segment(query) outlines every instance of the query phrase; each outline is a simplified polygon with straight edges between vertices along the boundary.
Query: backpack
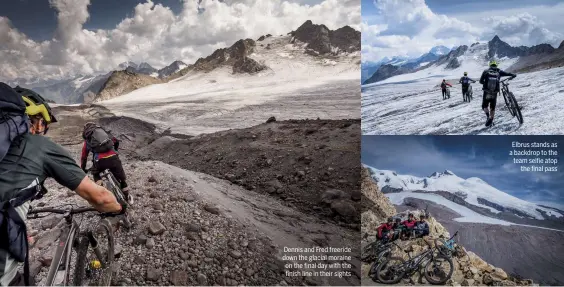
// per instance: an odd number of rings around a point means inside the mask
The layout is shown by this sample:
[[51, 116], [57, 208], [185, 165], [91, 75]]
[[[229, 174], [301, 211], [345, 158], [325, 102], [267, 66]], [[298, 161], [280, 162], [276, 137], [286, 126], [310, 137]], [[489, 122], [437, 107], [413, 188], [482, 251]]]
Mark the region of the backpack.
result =
[[462, 83], [464, 86], [468, 86], [470, 83], [469, 78], [467, 77], [463, 77], [462, 79]]
[[[24, 280], [26, 285], [29, 285], [29, 272], [27, 230], [25, 222], [19, 215], [15, 209], [26, 202], [35, 198], [44, 191], [42, 184], [38, 184], [20, 191], [16, 197], [0, 202], [0, 248], [7, 251], [17, 262], [24, 262]], [[0, 83], [0, 162], [4, 159], [10, 147], [14, 141], [29, 132], [29, 119], [25, 112], [26, 106], [21, 96], [13, 89], [8, 85], [4, 83]], [[11, 171], [9, 170], [0, 173], [0, 176]], [[21, 155], [16, 162], [17, 165], [21, 159]]]
[[500, 74], [498, 69], [488, 69], [486, 73], [486, 82], [485, 89], [489, 94], [493, 95], [497, 94], [497, 89], [499, 85]]
[[93, 125], [88, 125], [85, 129], [83, 133], [83, 137], [86, 141], [86, 142], [90, 149], [97, 153], [102, 153], [106, 152], [110, 150], [114, 147], [114, 143], [109, 133], [100, 126], [95, 124], [91, 124]]

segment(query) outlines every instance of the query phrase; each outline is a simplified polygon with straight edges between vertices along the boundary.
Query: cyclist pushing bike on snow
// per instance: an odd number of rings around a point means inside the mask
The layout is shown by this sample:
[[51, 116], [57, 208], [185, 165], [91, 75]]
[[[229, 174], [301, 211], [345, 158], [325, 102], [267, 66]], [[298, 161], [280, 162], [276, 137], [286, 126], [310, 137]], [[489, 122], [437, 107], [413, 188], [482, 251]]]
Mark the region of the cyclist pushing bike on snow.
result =
[[453, 87], [452, 86], [452, 85], [447, 82], [446, 81], [444, 78], [443, 80], [440, 86], [441, 86], [442, 93], [443, 99], [444, 100], [448, 98], [450, 98], [450, 93], [447, 88], [447, 86]]
[[468, 73], [466, 72], [464, 72], [464, 76], [459, 80], [459, 82], [462, 86], [462, 90], [463, 100], [465, 102], [470, 102], [470, 93], [471, 89], [469, 89], [470, 87], [470, 82], [475, 83], [476, 81], [468, 77]]
[[485, 125], [488, 127], [492, 125], [493, 123], [496, 104], [498, 94], [500, 90], [500, 81], [501, 77], [508, 76], [514, 78], [518, 75], [506, 72], [498, 68], [498, 62], [492, 59], [489, 63], [489, 68], [483, 72], [479, 82], [483, 85], [483, 99], [482, 108], [487, 116], [487, 120]]

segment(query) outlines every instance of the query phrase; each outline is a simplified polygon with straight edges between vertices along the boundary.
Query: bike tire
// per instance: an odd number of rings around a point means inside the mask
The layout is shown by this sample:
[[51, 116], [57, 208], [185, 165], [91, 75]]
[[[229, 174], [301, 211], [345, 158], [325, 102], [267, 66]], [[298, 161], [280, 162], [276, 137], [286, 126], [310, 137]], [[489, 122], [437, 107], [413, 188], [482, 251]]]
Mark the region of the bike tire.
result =
[[404, 270], [398, 272], [393, 274], [398, 276], [397, 277], [390, 280], [386, 279], [384, 278], [386, 278], [383, 273], [383, 268], [387, 266], [390, 262], [396, 260], [400, 262], [399, 266], [405, 262], [405, 260], [399, 257], [390, 257], [382, 262], [378, 267], [376, 271], [376, 277], [378, 281], [384, 284], [395, 284], [401, 281], [405, 275], [406, 271]]
[[101, 221], [100, 227], [102, 225], [108, 238], [108, 249], [106, 252], [106, 259], [107, 257], [106, 267], [103, 271], [98, 282], [97, 286], [112, 286], [111, 282], [113, 273], [113, 268], [114, 254], [115, 244], [113, 230], [111, 223], [106, 219]]
[[373, 242], [368, 244], [362, 249], [361, 260], [364, 262], [369, 262], [374, 259], [375, 255], [375, 251], [377, 247], [377, 242]]
[[515, 116], [516, 116], [520, 124], [523, 124], [523, 117], [521, 111], [521, 109], [517, 102], [517, 101], [512, 92], [509, 92], [509, 96], [513, 104]]
[[508, 109], [512, 117], [514, 117], [515, 116], [513, 108], [510, 100], [505, 92], [502, 92], [506, 106]]
[[89, 243], [89, 239], [85, 236], [81, 236], [78, 242], [77, 251], [77, 259], [75, 264], [75, 268], [73, 276], [73, 286], [82, 286], [84, 281], [87, 264], [86, 260]]
[[[442, 255], [438, 255], [431, 260], [425, 265], [424, 270], [424, 276], [427, 281], [432, 285], [442, 285], [446, 283], [451, 277], [454, 271], [454, 265], [450, 257]], [[449, 267], [450, 269], [448, 273], [444, 278], [440, 280], [436, 280], [431, 277], [427, 269], [430, 265], [432, 263], [442, 259], [449, 263]]]
[[[104, 268], [96, 281], [94, 282], [96, 286], [111, 286], [112, 272], [113, 274], [112, 266], [114, 255], [114, 239], [111, 225], [107, 219], [104, 219], [99, 226], [103, 227], [104, 235], [107, 236], [108, 244], [108, 248], [105, 253], [106, 260], [104, 260]], [[73, 278], [73, 286], [83, 286], [84, 284], [88, 262], [88, 251], [90, 244], [88, 237], [83, 235], [80, 238], [77, 250], [77, 260], [75, 266], [75, 270]]]

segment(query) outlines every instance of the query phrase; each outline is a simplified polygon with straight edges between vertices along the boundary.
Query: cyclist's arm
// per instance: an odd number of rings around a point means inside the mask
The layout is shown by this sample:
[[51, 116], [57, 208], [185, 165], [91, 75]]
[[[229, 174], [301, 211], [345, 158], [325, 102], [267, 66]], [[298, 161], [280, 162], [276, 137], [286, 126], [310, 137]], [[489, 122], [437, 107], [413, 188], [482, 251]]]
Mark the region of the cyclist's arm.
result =
[[88, 178], [68, 152], [64, 148], [45, 137], [41, 137], [42, 141], [41, 144], [43, 159], [43, 166], [46, 176], [54, 178], [60, 184], [76, 192], [85, 199], [97, 209], [102, 212], [117, 212], [121, 210], [121, 207], [111, 192], [102, 187], [97, 185]]
[[499, 70], [500, 75], [501, 77], [508, 76], [516, 76], [516, 74], [506, 72], [502, 70]]
[[87, 177], [85, 177], [78, 186], [75, 190], [77, 194], [89, 202], [96, 209], [101, 212], [119, 212], [121, 209], [121, 205], [117, 201], [114, 195], [109, 191], [103, 187], [96, 184], [91, 180]]
[[485, 82], [486, 74], [487, 73], [483, 72], [479, 81], [480, 84], [484, 84]]

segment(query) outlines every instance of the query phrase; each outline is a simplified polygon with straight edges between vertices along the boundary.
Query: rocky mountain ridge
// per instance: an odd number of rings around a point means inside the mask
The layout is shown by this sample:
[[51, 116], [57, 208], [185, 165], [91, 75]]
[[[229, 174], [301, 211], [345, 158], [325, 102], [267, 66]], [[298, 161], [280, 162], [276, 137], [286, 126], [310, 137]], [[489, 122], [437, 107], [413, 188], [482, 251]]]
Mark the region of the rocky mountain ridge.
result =
[[[446, 284], [452, 286], [529, 286], [534, 285], [532, 280], [517, 278], [508, 274], [502, 269], [489, 264], [473, 252], [467, 250], [459, 245], [456, 249], [460, 251], [452, 258], [454, 265], [454, 272]], [[376, 228], [385, 221], [387, 217], [392, 216], [406, 220], [408, 212], [418, 216], [427, 212], [420, 210], [410, 210], [397, 213], [394, 207], [380, 190], [378, 184], [372, 180], [369, 170], [363, 167], [361, 189], [363, 196], [363, 205], [369, 205], [372, 209], [363, 209], [362, 216], [362, 226], [361, 237], [363, 246], [375, 240]], [[450, 238], [451, 234], [445, 227], [434, 218], [431, 213], [427, 221], [429, 225], [430, 235], [423, 238], [395, 242], [400, 248], [393, 247], [391, 256], [408, 259], [407, 251], [414, 256], [429, 248], [434, 248], [434, 239], [439, 237]], [[420, 273], [416, 273], [410, 277], [402, 279], [401, 285], [429, 285]], [[369, 273], [372, 262], [363, 262], [362, 267], [362, 285], [375, 285], [374, 280]], [[373, 212], [378, 209], [383, 212]]]
[[[564, 65], [564, 52], [561, 46], [557, 49], [548, 44], [541, 44], [530, 47], [522, 46], [514, 47], [503, 41], [497, 35], [487, 43], [488, 50], [483, 60], [485, 63], [491, 59], [512, 58], [520, 58], [512, 67], [507, 70], [514, 71], [532, 71], [544, 68], [549, 68], [558, 67]], [[448, 54], [443, 55], [434, 60], [429, 62], [423, 66], [414, 65], [407, 62], [398, 67], [394, 68], [384, 65], [379, 67], [380, 70], [376, 70], [372, 76], [362, 83], [369, 84], [381, 81], [400, 74], [412, 73], [434, 66], [440, 66], [444, 65], [444, 69], [451, 70], [460, 67], [461, 63], [459, 57], [463, 56], [472, 47], [479, 43], [474, 43], [470, 47], [463, 45], [451, 50]]]

